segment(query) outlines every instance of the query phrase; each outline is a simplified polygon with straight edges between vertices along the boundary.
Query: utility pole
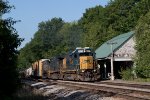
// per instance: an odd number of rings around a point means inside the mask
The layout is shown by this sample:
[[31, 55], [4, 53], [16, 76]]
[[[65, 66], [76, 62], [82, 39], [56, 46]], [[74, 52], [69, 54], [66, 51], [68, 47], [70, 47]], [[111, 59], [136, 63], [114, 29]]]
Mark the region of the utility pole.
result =
[[113, 67], [114, 63], [113, 65], [114, 60], [113, 47], [114, 44], [118, 44], [115, 42], [108, 42], [110, 43], [106, 43], [109, 44], [111, 47], [111, 80], [114, 80], [115, 79], [114, 72], [114, 65]]

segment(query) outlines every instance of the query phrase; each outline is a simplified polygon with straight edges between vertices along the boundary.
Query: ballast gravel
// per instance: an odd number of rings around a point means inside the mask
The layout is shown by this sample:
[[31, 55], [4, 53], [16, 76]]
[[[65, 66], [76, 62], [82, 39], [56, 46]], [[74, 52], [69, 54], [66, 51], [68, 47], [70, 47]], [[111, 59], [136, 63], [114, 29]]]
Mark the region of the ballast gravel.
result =
[[101, 92], [94, 92], [94, 90], [92, 91], [80, 89], [67, 87], [67, 86], [54, 85], [52, 84], [53, 85], [49, 85], [51, 84], [47, 85], [43, 82], [40, 82], [36, 83], [29, 85], [34, 88], [34, 93], [37, 94], [43, 94], [41, 95], [45, 96], [49, 98], [46, 100], [125, 100], [125, 99], [113, 97], [113, 95], [111, 96], [107, 96], [101, 95]]

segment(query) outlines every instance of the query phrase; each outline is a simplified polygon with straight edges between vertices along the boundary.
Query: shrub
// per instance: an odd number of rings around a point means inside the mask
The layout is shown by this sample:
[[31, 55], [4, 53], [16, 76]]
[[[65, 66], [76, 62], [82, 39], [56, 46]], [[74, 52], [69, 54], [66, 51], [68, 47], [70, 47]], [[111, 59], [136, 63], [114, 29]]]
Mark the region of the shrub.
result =
[[134, 78], [133, 70], [131, 68], [129, 68], [125, 70], [122, 70], [120, 73], [122, 77], [123, 80], [133, 80]]
[[137, 77], [142, 78], [150, 78], [150, 67], [142, 67], [138, 66], [137, 68], [136, 66], [136, 71]]

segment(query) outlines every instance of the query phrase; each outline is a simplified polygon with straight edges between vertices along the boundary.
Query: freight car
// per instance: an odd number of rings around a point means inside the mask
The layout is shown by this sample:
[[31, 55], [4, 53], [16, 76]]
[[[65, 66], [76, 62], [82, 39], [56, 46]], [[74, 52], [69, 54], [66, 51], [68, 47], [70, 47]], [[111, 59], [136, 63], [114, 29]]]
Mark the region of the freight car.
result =
[[51, 60], [45, 59], [46, 60], [41, 60], [37, 62], [34, 63], [32, 68], [34, 73], [33, 74], [34, 76], [38, 76], [44, 78], [58, 79], [69, 80], [87, 81], [93, 81], [99, 79], [100, 77], [99, 69], [98, 69], [95, 58], [95, 54], [92, 50], [92, 49], [88, 47], [83, 47], [85, 48], [76, 48], [73, 52], [69, 53], [68, 54], [64, 56], [60, 56], [52, 58]]
[[42, 59], [40, 60], [39, 60], [33, 63], [32, 66], [32, 77], [37, 78], [44, 78], [48, 76], [50, 68], [50, 60], [48, 59]]

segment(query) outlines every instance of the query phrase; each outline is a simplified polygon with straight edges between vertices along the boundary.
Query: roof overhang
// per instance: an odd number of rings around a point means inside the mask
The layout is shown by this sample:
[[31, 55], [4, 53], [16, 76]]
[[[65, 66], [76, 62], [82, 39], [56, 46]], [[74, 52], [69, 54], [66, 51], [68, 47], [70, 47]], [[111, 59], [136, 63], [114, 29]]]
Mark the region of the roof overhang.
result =
[[[114, 58], [114, 61], [133, 61], [133, 59], [131, 58]], [[111, 59], [111, 57], [108, 57], [104, 58], [99, 58], [96, 60], [107, 60]]]
[[97, 60], [108, 60], [110, 58], [105, 57], [107, 58], [97, 58]]
[[114, 61], [133, 61], [133, 59], [129, 58], [114, 58]]

